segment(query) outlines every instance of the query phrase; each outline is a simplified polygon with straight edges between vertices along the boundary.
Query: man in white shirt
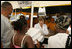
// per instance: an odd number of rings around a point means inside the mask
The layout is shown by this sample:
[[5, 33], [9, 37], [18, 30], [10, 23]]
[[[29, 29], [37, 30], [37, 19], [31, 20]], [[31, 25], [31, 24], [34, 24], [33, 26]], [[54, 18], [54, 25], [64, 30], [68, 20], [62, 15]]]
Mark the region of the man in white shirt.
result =
[[8, 2], [4, 2], [1, 7], [1, 42], [3, 46], [3, 48], [10, 48], [10, 42], [12, 37], [14, 33], [14, 31], [9, 21], [9, 17], [10, 19], [9, 15], [11, 14], [12, 10], [13, 9], [11, 4]]
[[35, 24], [34, 28], [39, 29], [44, 33], [41, 34], [45, 35], [48, 35], [49, 31], [48, 32], [47, 26], [48, 25], [44, 24], [44, 18], [42, 17], [39, 18], [39, 23], [37, 24]]

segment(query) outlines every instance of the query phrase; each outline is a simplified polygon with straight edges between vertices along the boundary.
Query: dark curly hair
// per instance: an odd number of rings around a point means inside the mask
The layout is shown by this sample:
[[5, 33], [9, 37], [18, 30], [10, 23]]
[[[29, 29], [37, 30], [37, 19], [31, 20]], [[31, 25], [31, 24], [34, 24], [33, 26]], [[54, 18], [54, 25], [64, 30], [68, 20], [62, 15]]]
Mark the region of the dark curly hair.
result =
[[21, 31], [23, 26], [24, 27], [26, 28], [27, 26], [27, 21], [24, 19], [20, 19], [18, 20], [13, 23], [14, 27], [14, 30], [20, 30]]
[[25, 17], [26, 16], [22, 15], [20, 17], [21, 20], [22, 18], [25, 19]]

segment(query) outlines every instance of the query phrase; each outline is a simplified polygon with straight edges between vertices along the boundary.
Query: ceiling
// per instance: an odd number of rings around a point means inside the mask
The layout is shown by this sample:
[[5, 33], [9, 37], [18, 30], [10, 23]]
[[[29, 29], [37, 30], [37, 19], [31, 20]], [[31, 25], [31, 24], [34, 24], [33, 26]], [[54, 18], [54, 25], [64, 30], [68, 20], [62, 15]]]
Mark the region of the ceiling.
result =
[[[13, 5], [13, 9], [20, 8], [20, 7], [24, 9], [29, 8], [30, 8], [32, 4], [34, 7], [41, 7], [54, 6], [60, 6], [71, 5], [71, 1], [7, 1], [9, 2]], [[3, 2], [5, 1], [1, 1], [1, 3]], [[20, 4], [19, 5], [19, 3], [20, 3]]]

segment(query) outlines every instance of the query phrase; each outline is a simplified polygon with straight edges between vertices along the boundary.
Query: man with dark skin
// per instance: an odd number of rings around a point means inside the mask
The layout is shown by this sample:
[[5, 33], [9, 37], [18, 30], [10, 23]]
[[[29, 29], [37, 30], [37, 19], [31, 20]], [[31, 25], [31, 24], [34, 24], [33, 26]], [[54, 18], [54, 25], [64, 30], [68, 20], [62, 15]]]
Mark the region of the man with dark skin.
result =
[[13, 37], [14, 30], [13, 30], [11, 25], [9, 21], [10, 16], [9, 18], [9, 16], [12, 12], [13, 8], [11, 4], [12, 3], [7, 2], [3, 2], [1, 6], [1, 42], [3, 46], [3, 48], [9, 48], [10, 46], [10, 42], [12, 35]]
[[5, 17], [10, 18], [9, 16], [12, 12], [13, 8], [11, 4], [10, 6], [5, 7], [7, 6], [2, 6], [1, 9], [1, 15], [2, 13]]
[[56, 34], [56, 30], [55, 26], [56, 28], [56, 23], [54, 22], [54, 18], [51, 18], [51, 21], [48, 25], [48, 26], [50, 33], [49, 32], [48, 36], [51, 36]]

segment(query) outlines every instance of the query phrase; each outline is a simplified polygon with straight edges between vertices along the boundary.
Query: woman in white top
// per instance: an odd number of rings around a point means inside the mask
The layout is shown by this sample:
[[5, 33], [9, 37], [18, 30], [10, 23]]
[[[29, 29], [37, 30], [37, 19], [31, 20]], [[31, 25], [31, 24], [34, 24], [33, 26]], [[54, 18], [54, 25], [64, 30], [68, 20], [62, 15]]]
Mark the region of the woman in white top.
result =
[[39, 23], [35, 24], [34, 27], [34, 28], [41, 29], [43, 33], [41, 34], [45, 35], [48, 35], [49, 31], [48, 32], [47, 26], [48, 25], [44, 24], [44, 18], [42, 17], [39, 18]]

